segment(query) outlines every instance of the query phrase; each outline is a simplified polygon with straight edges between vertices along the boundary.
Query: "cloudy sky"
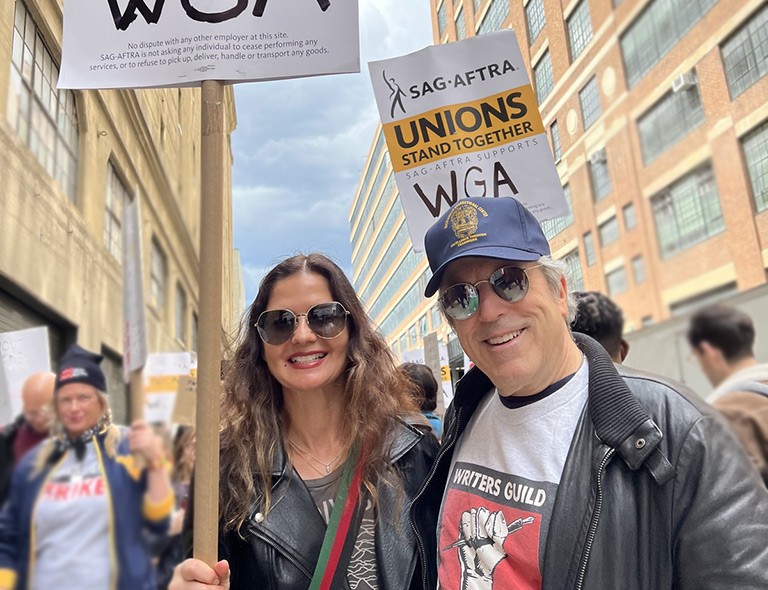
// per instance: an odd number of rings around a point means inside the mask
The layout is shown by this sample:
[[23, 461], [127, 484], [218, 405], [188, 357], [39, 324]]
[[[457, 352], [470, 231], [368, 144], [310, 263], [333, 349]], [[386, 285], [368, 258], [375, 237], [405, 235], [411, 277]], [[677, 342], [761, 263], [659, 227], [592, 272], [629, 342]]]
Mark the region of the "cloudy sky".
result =
[[234, 161], [233, 177], [234, 243], [242, 258], [247, 303], [252, 301], [263, 273], [281, 259], [298, 252], [321, 251], [330, 255], [351, 274], [351, 247], [349, 241], [349, 211], [372, 140], [378, 118], [366, 62], [397, 56], [420, 49], [432, 43], [429, 0], [359, 0], [361, 64], [361, 73], [274, 82], [235, 85], [235, 96], [238, 124], [232, 138]]

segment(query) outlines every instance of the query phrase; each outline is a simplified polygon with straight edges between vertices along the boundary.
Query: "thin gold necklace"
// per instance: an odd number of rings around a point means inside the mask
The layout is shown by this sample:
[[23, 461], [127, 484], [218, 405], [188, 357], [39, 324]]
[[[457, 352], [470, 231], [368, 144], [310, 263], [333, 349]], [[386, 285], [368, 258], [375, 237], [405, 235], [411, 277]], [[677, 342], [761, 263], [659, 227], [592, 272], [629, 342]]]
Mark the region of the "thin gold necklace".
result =
[[[296, 443], [292, 439], [288, 438], [289, 444], [301, 455], [306, 459], [310, 467], [311, 467], [321, 475], [326, 475], [331, 473], [331, 469], [344, 451], [344, 447], [327, 463], [319, 459], [307, 450], [302, 448]], [[315, 466], [313, 462], [323, 466], [324, 470], [323, 472]]]

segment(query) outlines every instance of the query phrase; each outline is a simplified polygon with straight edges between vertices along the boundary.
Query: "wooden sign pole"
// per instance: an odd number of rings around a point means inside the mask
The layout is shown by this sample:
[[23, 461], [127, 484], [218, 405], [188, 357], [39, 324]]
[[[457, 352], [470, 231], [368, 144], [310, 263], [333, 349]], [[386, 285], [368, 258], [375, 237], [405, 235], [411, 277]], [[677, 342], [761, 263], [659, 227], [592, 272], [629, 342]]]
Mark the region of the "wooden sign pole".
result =
[[218, 519], [220, 392], [222, 293], [222, 266], [225, 126], [224, 84], [218, 81], [202, 81], [201, 129], [201, 223], [199, 293], [200, 309], [196, 430], [196, 455], [194, 501], [194, 557], [212, 565], [218, 560]]

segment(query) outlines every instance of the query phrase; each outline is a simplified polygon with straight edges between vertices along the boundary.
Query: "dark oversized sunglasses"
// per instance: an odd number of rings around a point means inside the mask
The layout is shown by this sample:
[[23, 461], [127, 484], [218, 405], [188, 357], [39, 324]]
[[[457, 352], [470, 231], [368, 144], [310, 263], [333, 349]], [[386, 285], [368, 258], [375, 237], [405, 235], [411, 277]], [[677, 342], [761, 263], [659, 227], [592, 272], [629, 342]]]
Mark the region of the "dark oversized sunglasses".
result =
[[489, 283], [493, 291], [503, 300], [514, 303], [523, 299], [528, 291], [529, 281], [526, 271], [543, 265], [536, 265], [525, 268], [514, 266], [505, 266], [494, 271], [488, 279], [479, 281], [473, 284], [467, 283], [457, 283], [444, 290], [439, 299], [439, 303], [447, 316], [455, 320], [463, 320], [468, 319], [475, 315], [479, 307], [479, 295], [477, 287], [482, 283]]
[[265, 344], [278, 345], [289, 340], [296, 331], [300, 317], [305, 317], [308, 327], [319, 337], [325, 339], [333, 339], [342, 333], [346, 325], [346, 318], [349, 313], [341, 303], [335, 301], [317, 304], [308, 309], [306, 313], [296, 314], [292, 311], [287, 309], [266, 310], [260, 314], [255, 324], [260, 337]]

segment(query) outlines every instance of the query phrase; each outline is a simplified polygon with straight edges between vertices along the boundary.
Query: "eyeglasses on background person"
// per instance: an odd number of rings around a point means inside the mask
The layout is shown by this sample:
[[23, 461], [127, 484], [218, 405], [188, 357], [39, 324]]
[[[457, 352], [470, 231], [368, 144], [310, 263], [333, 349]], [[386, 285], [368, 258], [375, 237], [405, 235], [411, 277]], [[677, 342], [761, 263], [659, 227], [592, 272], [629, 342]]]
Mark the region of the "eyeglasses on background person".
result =
[[299, 317], [305, 317], [308, 327], [319, 337], [325, 339], [333, 339], [342, 333], [346, 325], [346, 319], [350, 312], [340, 303], [336, 301], [317, 304], [309, 308], [306, 313], [296, 314], [292, 311], [287, 309], [266, 310], [260, 314], [255, 325], [263, 342], [272, 345], [279, 345], [289, 340], [297, 330]]
[[514, 303], [523, 299], [528, 291], [529, 281], [526, 271], [542, 266], [536, 265], [524, 268], [515, 266], [505, 266], [494, 271], [488, 279], [479, 281], [473, 284], [467, 283], [457, 283], [447, 288], [439, 298], [439, 302], [445, 314], [455, 320], [463, 320], [468, 319], [475, 315], [479, 307], [479, 295], [477, 287], [483, 283], [489, 283], [494, 292], [503, 300]]

